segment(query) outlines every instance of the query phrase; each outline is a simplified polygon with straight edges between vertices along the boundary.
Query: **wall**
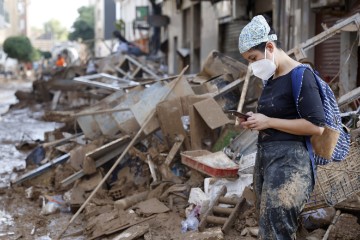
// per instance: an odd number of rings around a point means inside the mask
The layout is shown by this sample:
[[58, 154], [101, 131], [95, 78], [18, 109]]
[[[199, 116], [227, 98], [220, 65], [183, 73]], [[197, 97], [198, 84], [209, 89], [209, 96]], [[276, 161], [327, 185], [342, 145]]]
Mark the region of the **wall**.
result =
[[107, 39], [111, 39], [113, 38], [113, 34], [112, 34], [115, 29], [116, 15], [116, 5], [114, 1], [104, 1], [104, 12], [106, 13], [104, 17], [104, 38]]
[[[273, 0], [273, 26], [277, 34], [282, 46], [282, 49], [286, 51], [291, 49], [310, 38], [315, 36], [315, 30], [316, 26], [315, 21], [315, 15], [310, 6], [310, 0]], [[306, 52], [308, 59], [312, 62], [314, 62], [314, 50], [313, 48]]]
[[94, 7], [95, 27], [95, 56], [98, 57], [102, 57], [108, 55], [108, 51], [106, 47], [103, 44], [102, 40], [104, 37], [104, 0], [96, 0], [94, 3]]
[[19, 17], [18, 10], [17, 6], [18, 0], [5, 0], [4, 3], [5, 9], [8, 11], [9, 15], [9, 24], [6, 28], [0, 29], [0, 45], [3, 44], [3, 43], [7, 37], [11, 36], [18, 35], [20, 34], [19, 27], [19, 20], [18, 22]]
[[357, 86], [357, 77], [358, 79], [357, 72], [359, 72], [354, 70], [358, 68], [358, 60], [357, 55], [358, 49], [357, 45], [358, 41], [356, 32], [351, 32], [341, 31], [341, 37], [340, 64], [342, 65], [340, 69], [339, 82], [339, 96], [341, 96], [356, 88]]
[[118, 19], [122, 19], [125, 23], [125, 35], [124, 37], [129, 41], [133, 41], [137, 40], [141, 38], [147, 38], [148, 36], [148, 31], [133, 30], [133, 21], [135, 20], [136, 16], [136, 11], [135, 13], [136, 6], [149, 6], [149, 4], [148, 0], [118, 0], [118, 6], [120, 7], [117, 11], [116, 15]]
[[182, 47], [182, 41], [183, 37], [182, 32], [182, 18], [181, 11], [177, 11], [175, 1], [164, 1], [162, 11], [164, 15], [166, 15], [170, 17], [170, 23], [167, 29], [168, 47], [169, 50], [168, 55], [168, 63], [169, 73], [173, 74], [177, 74], [181, 70], [178, 63], [180, 60], [176, 53], [176, 49], [180, 47]]
[[6, 27], [5, 19], [5, 15], [4, 0], [0, 0], [0, 29], [1, 29]]
[[219, 48], [219, 24], [215, 14], [215, 12], [210, 2], [203, 2], [201, 8], [202, 14], [201, 12], [202, 21], [201, 28], [202, 26], [201, 39], [201, 65], [202, 67], [206, 58], [212, 50], [218, 50]]
[[[181, 10], [177, 10], [175, 1], [164, 1], [162, 8], [163, 14], [170, 17], [170, 23], [167, 29], [161, 32], [167, 36], [162, 36], [162, 38], [168, 39], [168, 45], [169, 49], [168, 56], [168, 63], [169, 73], [176, 74], [181, 71], [185, 64], [190, 64], [190, 68], [188, 72], [193, 73], [197, 73], [200, 69], [209, 53], [214, 49], [218, 49], [219, 43], [219, 28], [217, 19], [213, 8], [210, 2], [205, 1], [200, 3], [192, 2], [189, 0], [185, 0], [181, 6]], [[177, 50], [182, 48], [186, 48], [190, 53], [190, 57], [189, 61], [181, 58], [177, 52]], [[198, 16], [199, 12], [201, 16]]]

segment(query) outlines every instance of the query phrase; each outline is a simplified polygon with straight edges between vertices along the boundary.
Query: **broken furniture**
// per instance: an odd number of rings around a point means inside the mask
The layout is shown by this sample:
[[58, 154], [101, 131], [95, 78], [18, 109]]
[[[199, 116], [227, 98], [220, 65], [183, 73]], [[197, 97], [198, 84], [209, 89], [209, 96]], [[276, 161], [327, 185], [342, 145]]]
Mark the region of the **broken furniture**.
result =
[[[236, 218], [239, 213], [241, 208], [245, 205], [246, 200], [245, 198], [229, 197], [224, 197], [227, 191], [225, 186], [222, 186], [221, 190], [218, 193], [213, 203], [209, 208], [202, 218], [199, 225], [199, 231], [204, 231], [207, 224], [215, 224], [222, 225], [222, 230], [225, 234], [231, 228]], [[223, 207], [219, 204], [227, 204], [232, 206], [230, 207]]]
[[[76, 77], [73, 80], [84, 84], [91, 85], [97, 87], [117, 91], [115, 90], [119, 90], [123, 88], [127, 88], [137, 86], [139, 85], [139, 83], [125, 79], [121, 78], [105, 73], [97, 73], [99, 74], [88, 75]], [[93, 79], [100, 79], [103, 81], [96, 81]]]
[[[96, 168], [97, 168], [103, 165], [112, 159], [118, 156], [122, 153], [125, 148], [125, 144], [128, 143], [130, 137], [127, 135], [120, 137], [117, 139], [98, 148], [93, 151], [86, 153], [85, 158], [92, 159], [90, 160], [94, 162]], [[62, 186], [66, 186], [74, 182], [82, 177], [86, 175], [86, 174], [83, 169], [81, 169], [75, 173], [60, 182]]]
[[158, 75], [154, 73], [151, 69], [137, 61], [137, 60], [133, 58], [128, 55], [124, 55], [124, 57], [117, 67], [115, 67], [115, 68], [122, 77], [133, 80], [133, 79], [138, 78], [144, 78], [145, 73], [156, 80], [160, 79]]
[[211, 151], [203, 150], [195, 150], [191, 151], [187, 151], [181, 153], [182, 158], [181, 159], [182, 163], [196, 170], [205, 174], [213, 177], [232, 178], [237, 177], [239, 167], [237, 164], [227, 157], [227, 155], [221, 151], [214, 153], [209, 152]]

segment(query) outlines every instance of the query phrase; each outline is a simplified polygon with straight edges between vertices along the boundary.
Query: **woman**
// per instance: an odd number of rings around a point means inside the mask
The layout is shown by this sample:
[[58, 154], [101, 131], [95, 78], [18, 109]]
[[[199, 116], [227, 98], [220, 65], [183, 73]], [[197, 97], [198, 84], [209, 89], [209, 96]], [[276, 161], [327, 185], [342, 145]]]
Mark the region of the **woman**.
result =
[[258, 103], [257, 113], [248, 112], [251, 117], [241, 123], [244, 128], [259, 130], [258, 145], [258, 152], [255, 166], [254, 179], [254, 188], [257, 198], [257, 208], [259, 212], [259, 239], [295, 239], [298, 225], [298, 218], [314, 187], [313, 167], [305, 143], [304, 136], [317, 135], [322, 135], [325, 118], [318, 87], [315, 78], [310, 70], [305, 70], [299, 101], [299, 113], [304, 118], [299, 117], [292, 93], [291, 73], [300, 63], [289, 57], [281, 48], [276, 35], [263, 16], [256, 16], [243, 29], [239, 37], [239, 50], [243, 57], [249, 62], [255, 76], [261, 78], [264, 82], [264, 88]]

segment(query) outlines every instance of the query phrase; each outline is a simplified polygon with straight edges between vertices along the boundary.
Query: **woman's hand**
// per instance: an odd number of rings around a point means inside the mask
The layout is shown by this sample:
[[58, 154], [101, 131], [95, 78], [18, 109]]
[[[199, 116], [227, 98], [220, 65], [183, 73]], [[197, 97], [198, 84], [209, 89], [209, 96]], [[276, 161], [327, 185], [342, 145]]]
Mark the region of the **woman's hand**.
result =
[[296, 135], [308, 136], [315, 135], [322, 135], [324, 128], [315, 125], [305, 119], [287, 119], [271, 118], [259, 113], [248, 112], [247, 114], [251, 116], [245, 121], [240, 124], [246, 129], [262, 130], [270, 128]]
[[263, 130], [269, 128], [270, 128], [269, 122], [270, 118], [262, 114], [258, 113], [248, 112], [247, 115], [251, 115], [250, 116], [246, 121], [241, 122], [241, 125], [246, 129]]

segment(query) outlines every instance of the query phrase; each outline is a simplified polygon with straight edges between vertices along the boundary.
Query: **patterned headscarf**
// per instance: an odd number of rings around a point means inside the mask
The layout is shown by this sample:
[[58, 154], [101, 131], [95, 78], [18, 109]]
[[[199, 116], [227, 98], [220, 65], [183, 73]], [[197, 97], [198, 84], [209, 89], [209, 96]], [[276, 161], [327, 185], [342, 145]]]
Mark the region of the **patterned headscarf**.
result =
[[278, 35], [274, 34], [269, 35], [270, 30], [270, 26], [268, 24], [266, 20], [262, 15], [258, 15], [253, 18], [250, 23], [247, 24], [242, 30], [239, 36], [239, 42], [238, 44], [239, 50], [241, 54], [247, 51], [253, 47], [258, 45], [263, 42], [267, 42], [272, 40], [277, 40], [277, 36]]

